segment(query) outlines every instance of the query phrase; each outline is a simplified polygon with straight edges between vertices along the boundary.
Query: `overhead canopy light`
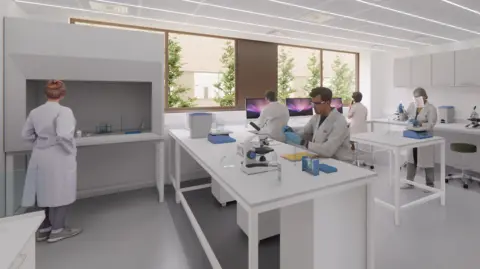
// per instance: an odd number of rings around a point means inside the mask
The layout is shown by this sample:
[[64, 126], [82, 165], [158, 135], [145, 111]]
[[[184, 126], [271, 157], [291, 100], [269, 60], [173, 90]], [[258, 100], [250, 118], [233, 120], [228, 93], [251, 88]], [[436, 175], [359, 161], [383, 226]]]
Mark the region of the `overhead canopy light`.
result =
[[111, 3], [106, 3], [93, 1], [89, 1], [89, 4], [92, 10], [95, 10], [105, 12], [121, 14], [128, 14], [129, 12], [128, 7]]
[[467, 11], [469, 11], [478, 15], [480, 15], [480, 11], [475, 10], [470, 8], [448, 0], [440, 0], [448, 4], [458, 7]]

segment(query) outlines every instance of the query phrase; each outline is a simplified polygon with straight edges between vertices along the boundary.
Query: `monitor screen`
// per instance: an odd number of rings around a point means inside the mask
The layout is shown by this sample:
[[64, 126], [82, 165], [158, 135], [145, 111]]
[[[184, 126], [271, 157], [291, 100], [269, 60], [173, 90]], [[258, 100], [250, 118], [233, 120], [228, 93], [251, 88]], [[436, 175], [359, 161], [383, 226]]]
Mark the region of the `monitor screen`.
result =
[[343, 105], [342, 98], [332, 98], [331, 105], [332, 107], [336, 108], [338, 112], [343, 114]]
[[246, 108], [246, 115], [247, 119], [254, 119], [259, 118], [260, 114], [263, 109], [267, 104], [266, 100], [263, 98], [246, 98], [245, 102]]
[[313, 109], [310, 98], [286, 98], [286, 105], [289, 111], [290, 116], [309, 116], [313, 115]]

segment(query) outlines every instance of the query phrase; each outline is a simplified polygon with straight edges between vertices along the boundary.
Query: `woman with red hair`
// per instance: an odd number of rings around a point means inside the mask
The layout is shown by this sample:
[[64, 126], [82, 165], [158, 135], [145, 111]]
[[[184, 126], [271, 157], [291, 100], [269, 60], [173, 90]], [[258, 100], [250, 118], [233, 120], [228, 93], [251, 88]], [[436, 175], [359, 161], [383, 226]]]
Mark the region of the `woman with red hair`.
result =
[[45, 88], [45, 94], [48, 101], [30, 112], [22, 131], [22, 138], [34, 144], [28, 167], [22, 202], [23, 207], [37, 206], [45, 209], [46, 217], [37, 233], [37, 241], [47, 241], [51, 243], [78, 235], [82, 230], [69, 228], [65, 225], [68, 207], [76, 200], [76, 170], [77, 166], [76, 159], [76, 146], [74, 136], [76, 121], [71, 109], [60, 105], [59, 102], [65, 97], [66, 91], [65, 84], [58, 80], [49, 80]]

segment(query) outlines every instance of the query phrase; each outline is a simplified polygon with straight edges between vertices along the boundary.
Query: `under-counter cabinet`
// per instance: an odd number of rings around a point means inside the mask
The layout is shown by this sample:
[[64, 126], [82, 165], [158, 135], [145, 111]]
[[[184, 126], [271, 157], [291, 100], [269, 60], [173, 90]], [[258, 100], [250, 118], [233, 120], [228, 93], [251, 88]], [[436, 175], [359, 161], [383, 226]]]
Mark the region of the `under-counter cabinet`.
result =
[[431, 85], [435, 87], [451, 87], [455, 86], [455, 54], [452, 50], [451, 52], [439, 53], [431, 55], [431, 71], [432, 69]]
[[0, 219], [0, 269], [35, 269], [36, 265], [35, 248], [35, 235], [36, 231], [43, 221], [45, 217], [44, 211], [37, 212]]
[[461, 50], [455, 52], [455, 70], [454, 74], [455, 78], [455, 86], [465, 87], [468, 86], [480, 86], [480, 77], [479, 73], [480, 65], [480, 48], [473, 48], [475, 49]]
[[411, 58], [399, 58], [394, 60], [394, 86], [397, 87], [410, 87], [411, 83]]

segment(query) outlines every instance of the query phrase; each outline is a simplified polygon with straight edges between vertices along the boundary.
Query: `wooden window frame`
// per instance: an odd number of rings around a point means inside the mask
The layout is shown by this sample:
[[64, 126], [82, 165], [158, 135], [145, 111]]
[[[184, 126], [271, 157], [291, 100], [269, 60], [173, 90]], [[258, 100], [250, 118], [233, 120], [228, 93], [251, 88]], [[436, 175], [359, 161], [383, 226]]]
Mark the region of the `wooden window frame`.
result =
[[[119, 23], [77, 18], [70, 18], [69, 23], [72, 24], [80, 23], [104, 26], [109, 26], [128, 29], [149, 31], [154, 32], [159, 32], [165, 34], [165, 45], [164, 50], [165, 60], [164, 77], [165, 83], [164, 87], [165, 91], [164, 102], [166, 112], [174, 112], [203, 111], [239, 111], [244, 110], [244, 108], [240, 108], [236, 105], [231, 107], [203, 107], [181, 108], [172, 108], [168, 107], [168, 91], [169, 91], [167, 82], [168, 78], [168, 46], [169, 34], [177, 34], [198, 36], [230, 40], [234, 42], [235, 46], [235, 56], [237, 59], [237, 44], [238, 40], [243, 40], [243, 39], [225, 36], [212, 35], [170, 30], [152, 27], [143, 26]], [[279, 46], [293, 47], [318, 50], [320, 54], [320, 82], [322, 86], [324, 81], [323, 76], [323, 52], [326, 51], [351, 54], [355, 54], [356, 68], [355, 73], [356, 81], [356, 87], [355, 91], [360, 91], [360, 54], [357, 52], [329, 49], [281, 43], [273, 43]], [[236, 86], [235, 91], [235, 103], [238, 104], [238, 95], [237, 93], [238, 89]], [[235, 75], [237, 78], [237, 61], [235, 61]], [[274, 42], [266, 42], [270, 44]]]

